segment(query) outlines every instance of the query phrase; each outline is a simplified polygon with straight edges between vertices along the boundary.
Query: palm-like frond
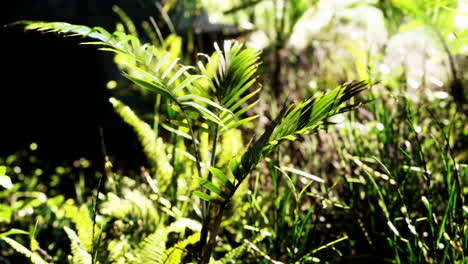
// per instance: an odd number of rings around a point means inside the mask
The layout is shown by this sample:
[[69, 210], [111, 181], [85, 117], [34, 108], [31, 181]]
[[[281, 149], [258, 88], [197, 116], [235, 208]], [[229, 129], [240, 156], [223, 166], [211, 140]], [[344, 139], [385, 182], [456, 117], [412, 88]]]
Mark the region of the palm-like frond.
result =
[[258, 57], [260, 52], [251, 48], [244, 48], [242, 44], [234, 41], [225, 41], [223, 47], [222, 51], [215, 42], [215, 52], [211, 58], [204, 55], [207, 59], [207, 63], [198, 62], [198, 66], [202, 74], [209, 77], [209, 86], [214, 91], [220, 105], [229, 111], [221, 112], [220, 117], [225, 125], [221, 132], [237, 127], [257, 117], [257, 116], [241, 118], [242, 115], [255, 106], [258, 101], [248, 102], [248, 100], [254, 97], [260, 90], [249, 91], [249, 89], [256, 81], [256, 73], [258, 66]]
[[308, 99], [301, 103], [297, 104], [292, 104], [284, 108], [277, 118], [273, 121], [263, 134], [249, 149], [243, 156], [241, 163], [234, 173], [237, 179], [241, 180], [257, 165], [260, 160], [271, 152], [281, 141], [288, 140], [296, 140], [296, 135], [307, 134], [315, 131], [327, 123], [326, 119], [334, 115], [348, 111], [360, 105], [360, 103], [351, 105], [345, 105], [344, 103], [359, 93], [367, 89], [367, 83], [363, 81], [359, 82], [353, 82], [342, 85], [330, 91]]
[[101, 211], [102, 214], [118, 218], [119, 219], [124, 219], [138, 223], [139, 228], [143, 229], [150, 232], [154, 231], [159, 220], [158, 212], [154, 205], [154, 202], [137, 190], [124, 193], [124, 198], [120, 198], [112, 193], [108, 193], [108, 200], [102, 204]]
[[142, 44], [136, 36], [117, 31], [111, 34], [103, 28], [99, 27], [90, 27], [57, 22], [46, 22], [24, 21], [21, 23], [26, 25], [26, 30], [36, 30], [46, 32], [55, 32], [64, 33], [70, 35], [77, 35], [99, 40], [96, 42], [86, 42], [86, 44], [91, 44], [104, 46], [101, 50], [110, 51], [128, 58], [125, 62], [127, 67], [135, 72], [122, 74], [131, 81], [144, 88], [171, 100], [180, 108], [184, 110], [196, 112], [206, 119], [224, 126], [220, 118], [211, 111], [207, 106], [208, 105], [221, 111], [227, 110], [214, 102], [209, 98], [208, 93], [194, 84], [198, 79], [205, 78], [205, 75], [193, 74], [189, 71], [194, 68], [190, 66], [181, 65], [178, 58], [172, 59], [169, 51], [162, 51], [150, 43]]
[[239, 165], [233, 164], [233, 174], [237, 181], [237, 185], [231, 180], [221, 171], [215, 168], [210, 168], [211, 173], [218, 179], [218, 185], [205, 179], [199, 179], [200, 184], [213, 194], [198, 191], [194, 191], [194, 194], [209, 202], [217, 204], [222, 204], [230, 199], [236, 190], [238, 183], [243, 181], [248, 174], [263, 158], [274, 150], [281, 141], [288, 140], [296, 140], [296, 135], [312, 133], [327, 123], [326, 119], [334, 115], [348, 111], [360, 105], [360, 103], [349, 105], [345, 105], [344, 103], [367, 88], [367, 83], [363, 81], [359, 82], [353, 82], [342, 85], [328, 92], [310, 98], [299, 104], [291, 104], [285, 107], [279, 115], [266, 129], [262, 135], [244, 154]]

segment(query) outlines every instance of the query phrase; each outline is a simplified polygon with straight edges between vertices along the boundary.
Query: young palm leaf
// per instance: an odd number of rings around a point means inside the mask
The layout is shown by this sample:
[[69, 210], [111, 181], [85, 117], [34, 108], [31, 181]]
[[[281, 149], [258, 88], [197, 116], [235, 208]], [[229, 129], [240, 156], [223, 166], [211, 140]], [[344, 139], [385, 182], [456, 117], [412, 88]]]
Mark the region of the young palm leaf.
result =
[[207, 63], [198, 62], [199, 69], [202, 74], [209, 77], [209, 86], [214, 92], [219, 103], [225, 110], [221, 112], [219, 116], [225, 126], [219, 133], [225, 132], [229, 129], [238, 127], [247, 122], [252, 120], [258, 116], [242, 118], [240, 117], [255, 106], [258, 101], [246, 102], [256, 95], [260, 90], [249, 91], [249, 89], [256, 81], [256, 73], [258, 66], [258, 57], [260, 52], [251, 48], [243, 48], [243, 45], [234, 41], [224, 41], [223, 52], [215, 42], [215, 53], [210, 57], [203, 55], [200, 56], [207, 58]]
[[[326, 119], [334, 115], [348, 111], [360, 105], [360, 103], [352, 105], [345, 105], [344, 103], [351, 98], [361, 92], [368, 88], [365, 81], [348, 83], [338, 87], [329, 92], [310, 98], [299, 104], [291, 104], [283, 109], [277, 118], [273, 120], [262, 135], [243, 155], [240, 164], [233, 166], [232, 170], [233, 174], [237, 181], [233, 188], [229, 188], [232, 183], [221, 172], [221, 180], [219, 181], [222, 185], [227, 187], [228, 191], [218, 194], [217, 189], [222, 189], [215, 185], [216, 189], [208, 187], [206, 183], [203, 185], [208, 189], [222, 197], [222, 201], [206, 193], [197, 192], [197, 195], [209, 202], [214, 203], [219, 205], [208, 244], [203, 245], [201, 263], [207, 263], [210, 258], [211, 254], [219, 228], [223, 214], [224, 209], [238, 188], [240, 184], [255, 167], [259, 162], [275, 149], [281, 141], [288, 140], [296, 140], [295, 135], [302, 134], [306, 134], [317, 131], [321, 126], [327, 124]], [[211, 169], [214, 176], [221, 171]]]
[[280, 142], [286, 140], [296, 141], [296, 135], [313, 133], [325, 125], [327, 125], [327, 118], [337, 114], [349, 111], [361, 105], [361, 103], [350, 105], [345, 105], [345, 102], [359, 93], [367, 89], [367, 82], [362, 81], [343, 84], [327, 93], [323, 93], [317, 96], [310, 98], [299, 104], [291, 104], [283, 109], [279, 115], [266, 130], [262, 136], [255, 142], [243, 156], [240, 166], [233, 172], [238, 180], [242, 181], [253, 168], [257, 165], [260, 160], [273, 151]]
[[229, 116], [229, 110], [212, 101], [209, 97], [207, 92], [200, 89], [196, 81], [207, 76], [196, 74], [188, 72], [195, 67], [189, 66], [181, 65], [178, 58], [174, 59], [171, 58], [169, 51], [164, 51], [148, 43], [142, 44], [137, 36], [127, 34], [117, 31], [112, 34], [100, 27], [95, 27], [91, 28], [86, 26], [57, 22], [45, 22], [23, 21], [26, 30], [36, 30], [44, 32], [57, 32], [67, 34], [73, 36], [81, 36], [96, 39], [96, 42], [85, 42], [85, 44], [90, 44], [103, 46], [100, 50], [110, 51], [125, 57], [125, 64], [132, 72], [123, 73], [124, 76], [134, 83], [154, 93], [159, 94], [175, 103], [176, 106], [183, 111], [191, 111], [195, 112], [207, 120], [214, 122], [223, 127], [226, 127], [222, 121], [210, 108], [225, 113]]

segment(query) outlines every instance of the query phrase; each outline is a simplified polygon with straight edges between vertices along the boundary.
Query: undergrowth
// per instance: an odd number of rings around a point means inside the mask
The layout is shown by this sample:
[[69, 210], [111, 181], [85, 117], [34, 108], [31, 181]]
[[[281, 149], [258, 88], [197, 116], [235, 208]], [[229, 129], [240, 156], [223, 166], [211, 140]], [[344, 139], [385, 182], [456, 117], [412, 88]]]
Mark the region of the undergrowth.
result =
[[[5, 203], [0, 206], [0, 223], [8, 225], [0, 228], [2, 260], [10, 264], [8, 257], [19, 253], [34, 263], [303, 263], [465, 263], [468, 244], [466, 195], [468, 190], [466, 103], [463, 98], [464, 76], [456, 68], [455, 57], [462, 54], [465, 34], [451, 42], [446, 36], [454, 29], [447, 19], [453, 19], [455, 6], [449, 1], [426, 8], [428, 4], [414, 5], [402, 0], [394, 3], [339, 5], [338, 22], [331, 17], [325, 33], [335, 24], [340, 25], [355, 7], [375, 13], [378, 7], [385, 12], [388, 30], [399, 31], [401, 17], [406, 17], [410, 26], [423, 26], [443, 47], [452, 78], [446, 93], [434, 92], [424, 80], [418, 83], [426, 93], [412, 94], [409, 71], [387, 70], [383, 55], [361, 47], [361, 40], [336, 41], [334, 48], [353, 59], [341, 61], [334, 56], [327, 56], [313, 71], [322, 75], [307, 77], [311, 69], [290, 66], [295, 61], [299, 67], [309, 58], [287, 45], [309, 14], [307, 7], [324, 12], [328, 5], [322, 1], [308, 5], [300, 1], [290, 1], [290, 12], [276, 1], [274, 7], [281, 15], [275, 16], [273, 30], [261, 22], [268, 10], [260, 1], [232, 7], [227, 13], [245, 12], [250, 17], [256, 15], [269, 38], [276, 33], [279, 38], [262, 52], [232, 39], [213, 44], [211, 54], [188, 54], [182, 38], [174, 32], [164, 37], [154, 19], [144, 23], [145, 38], [122, 10], [114, 8], [123, 21], [112, 34], [103, 28], [56, 22], [24, 21], [17, 23], [29, 30], [83, 37], [84, 43], [115, 54], [114, 59], [124, 78], [118, 82], [119, 89], [136, 91], [155, 111], [143, 113], [126, 105], [125, 93], [117, 93], [108, 100], [124, 123], [132, 127], [146, 157], [139, 172], [117, 173], [102, 144], [106, 167], [94, 173], [89, 170], [89, 161], [82, 159], [69, 166], [47, 169], [49, 183], [45, 182], [44, 173], [33, 157], [37, 146], [32, 144], [30, 152], [22, 152], [0, 160], [0, 197]], [[64, 176], [74, 180], [74, 197], [59, 187]], [[252, 7], [258, 8], [263, 16], [247, 11]], [[97, 183], [90, 187], [85, 175]], [[344, 77], [335, 69], [344, 69]], [[320, 92], [315, 86], [328, 88]]]

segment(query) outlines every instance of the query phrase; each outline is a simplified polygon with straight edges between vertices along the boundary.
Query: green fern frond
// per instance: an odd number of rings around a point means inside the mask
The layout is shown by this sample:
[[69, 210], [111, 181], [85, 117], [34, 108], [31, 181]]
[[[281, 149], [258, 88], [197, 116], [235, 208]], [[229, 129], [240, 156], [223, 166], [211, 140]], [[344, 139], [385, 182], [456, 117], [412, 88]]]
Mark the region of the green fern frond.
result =
[[[242, 244], [239, 246], [233, 249], [229, 250], [229, 251], [225, 256], [218, 260], [213, 262], [213, 261], [209, 263], [211, 264], [222, 264], [239, 263], [243, 263], [242, 261], [242, 257], [246, 252], [246, 251], [250, 249], [252, 245], [248, 241], [244, 239]], [[267, 228], [264, 228], [257, 234], [253, 242], [253, 244], [255, 244], [261, 242], [264, 238], [270, 234], [270, 233]]]
[[64, 227], [64, 229], [71, 242], [72, 259], [72, 263], [75, 264], [91, 264], [92, 262], [92, 258], [81, 242], [75, 231], [67, 227]]
[[188, 237], [188, 238], [177, 243], [172, 247], [166, 250], [165, 253], [166, 257], [163, 262], [165, 264], [178, 264], [182, 263], [183, 255], [185, 249], [188, 245], [197, 243], [199, 241], [200, 237], [200, 233], [195, 233]]
[[[137, 250], [133, 254], [135, 257], [133, 263], [158, 264], [163, 264], [170, 256], [166, 253], [170, 252], [166, 249], [166, 245], [167, 239], [169, 234], [173, 232], [178, 233], [182, 233], [188, 228], [194, 231], [199, 232], [201, 228], [200, 223], [191, 219], [186, 218], [182, 218], [165, 227], [159, 228], [153, 233], [146, 237], [140, 244]], [[186, 243], [184, 247], [192, 243], [196, 243], [192, 241], [200, 239], [190, 238]]]
[[17, 252], [23, 255], [29, 259], [33, 264], [48, 264], [48, 262], [44, 261], [40, 256], [30, 250], [14, 240], [10, 238], [5, 236], [0, 238], [2, 240], [9, 245]]
[[108, 257], [110, 261], [110, 263], [117, 264], [125, 264], [127, 263], [126, 254], [131, 251], [131, 248], [127, 239], [123, 239], [125, 240], [111, 240], [108, 244], [107, 249], [109, 253]]
[[130, 191], [124, 194], [124, 200], [112, 193], [108, 193], [108, 199], [101, 207], [101, 213], [105, 215], [113, 216], [120, 219], [136, 222], [138, 227], [144, 229], [149, 232], [153, 232], [156, 228], [159, 218], [158, 213], [154, 205], [154, 202], [135, 189], [134, 191]]
[[[65, 216], [72, 219], [76, 227], [80, 241], [86, 251], [91, 252], [93, 247], [93, 221], [90, 217], [90, 213], [86, 205], [79, 207], [67, 201], [62, 208], [65, 212]], [[96, 239], [101, 231], [99, 227], [95, 224], [94, 229]]]
[[360, 105], [344, 106], [343, 104], [352, 97], [368, 88], [367, 87], [367, 83], [363, 81], [359, 82], [354, 82], [345, 84], [338, 87], [327, 93], [324, 93], [309, 99], [302, 103], [296, 105], [292, 104], [288, 109], [284, 116], [283, 121], [278, 126], [273, 133], [270, 140], [270, 144], [273, 145], [283, 140], [295, 140], [294, 135], [299, 134], [306, 134], [314, 131], [321, 125], [326, 124], [326, 118], [348, 111]]
[[146, 264], [162, 264], [165, 257], [165, 253], [167, 237], [168, 233], [165, 228], [160, 228], [155, 232], [147, 237], [140, 243], [139, 247], [135, 253], [135, 264], [145, 263]]
[[249, 247], [250, 246], [246, 243], [243, 243], [243, 244], [228, 252], [220, 261], [223, 264], [236, 263], [235, 259], [236, 260], [238, 260], [242, 257]]
[[164, 193], [171, 180], [174, 170], [170, 163], [167, 151], [167, 147], [163, 142], [161, 138], [156, 138], [154, 131], [147, 123], [142, 120], [127, 106], [120, 101], [114, 98], [110, 98], [110, 101], [116, 111], [127, 124], [131, 126], [137, 135], [140, 142], [143, 148], [143, 150], [151, 166], [156, 174], [158, 188]]

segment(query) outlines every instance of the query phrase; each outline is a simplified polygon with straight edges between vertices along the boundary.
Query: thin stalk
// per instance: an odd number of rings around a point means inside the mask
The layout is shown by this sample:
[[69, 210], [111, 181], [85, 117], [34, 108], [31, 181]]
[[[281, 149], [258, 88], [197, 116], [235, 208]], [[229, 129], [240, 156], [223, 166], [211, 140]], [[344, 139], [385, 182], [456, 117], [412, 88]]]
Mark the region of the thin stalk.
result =
[[[183, 109], [182, 105], [177, 102], [176, 103], [182, 111], [183, 114], [189, 128], [190, 134], [192, 138], [192, 146], [194, 149], [196, 162], [197, 172], [199, 177], [202, 177], [201, 168], [201, 157], [197, 146], [195, 141], [195, 137], [193, 129], [191, 122], [186, 113]], [[203, 226], [207, 225], [208, 219], [208, 205], [207, 201], [203, 200], [202, 201], [202, 212]], [[200, 248], [203, 249], [206, 245], [207, 231], [205, 226], [205, 231], [202, 228], [202, 231], [200, 239]], [[203, 186], [200, 186], [200, 191], [204, 193], [204, 189]], [[204, 234], [203, 235], [203, 230], [206, 233]]]
[[[279, 146], [278, 148], [274, 154], [275, 156], [276, 166], [274, 166], [270, 169], [273, 174], [274, 172], [276, 176], [275, 178], [276, 182], [274, 193], [275, 202], [274, 205], [275, 210], [273, 211], [274, 219], [275, 240], [274, 241], [274, 250], [276, 259], [278, 259], [280, 255], [280, 242], [279, 235], [280, 229], [278, 215], [282, 214], [278, 211], [282, 209], [281, 208], [277, 208], [276, 205], [276, 201], [280, 198], [279, 195], [279, 190], [280, 178], [278, 178], [282, 175], [277, 173], [277, 168], [281, 167], [280, 166], [279, 161]], [[274, 162], [273, 160], [272, 163]]]
[[[202, 224], [202, 228], [200, 236], [200, 242], [201, 254], [203, 254], [203, 249], [205, 248], [208, 235], [208, 233], [209, 219], [205, 218]], [[219, 126], [215, 124], [214, 133], [211, 154], [210, 162], [210, 166], [214, 166], [216, 153], [218, 134]], [[212, 173], [208, 173], [208, 181], [211, 181], [212, 177]], [[210, 212], [210, 204], [208, 204], [206, 210]]]
[[[201, 256], [202, 256], [200, 264], [206, 264], [209, 262], [216, 240], [217, 235], [219, 231], [219, 229], [223, 215], [224, 215], [224, 211], [232, 197], [235, 193], [242, 182], [243, 181], [238, 181], [238, 182], [235, 186], [235, 187], [229, 194], [222, 204], [220, 206], [217, 214], [215, 218], [213, 226], [211, 231], [209, 240], [207, 244], [202, 248]], [[246, 177], [242, 177], [243, 180]]]
[[[426, 183], [427, 187], [427, 194], [429, 202], [432, 207], [433, 204], [433, 195], [432, 188], [433, 188], [431, 180], [428, 173], [427, 164], [422, 148], [422, 145], [414, 126], [412, 114], [411, 110], [407, 101], [407, 115], [406, 117], [411, 130], [414, 134], [418, 153], [418, 159], [424, 170], [423, 177]], [[435, 234], [433, 229], [431, 227], [432, 249], [432, 254], [435, 261], [437, 262], [437, 247], [435, 239]]]
[[153, 129], [153, 131], [155, 136], [155, 140], [157, 140], [158, 136], [158, 132], [159, 116], [159, 111], [161, 96], [160, 94], [157, 94], [156, 97], [154, 109]]
[[92, 253], [93, 257], [92, 260], [92, 264], [97, 263], [97, 258], [99, 249], [97, 246], [99, 245], [97, 245], [100, 241], [101, 236], [99, 236], [99, 242], [98, 240], [96, 244], [95, 237], [95, 229], [97, 213], [97, 201], [101, 184], [102, 180], [102, 173], [99, 179], [98, 184], [96, 188], [96, 191], [93, 198], [93, 218], [92, 237]]
[[[102, 181], [103, 175], [101, 174], [98, 181], [98, 185], [96, 186], [95, 193], [93, 199], [93, 216], [92, 237], [92, 264], [96, 263], [98, 254], [98, 248], [96, 244], [97, 241], [99, 245], [101, 237], [100, 235], [98, 241], [95, 240], [95, 229], [97, 214], [97, 202]], [[103, 131], [102, 127], [99, 127], [99, 131], [101, 144], [101, 149], [105, 160], [104, 167], [105, 174], [107, 174], [110, 170], [110, 163], [108, 160], [108, 158], [105, 147]]]
[[[218, 137], [219, 128], [220, 127], [216, 124], [215, 123], [214, 134], [213, 140], [211, 153], [210, 166], [212, 167], [215, 165], [216, 153]], [[212, 176], [210, 172], [209, 177], [208, 175], [210, 182]]]
[[[445, 128], [443, 124], [437, 119], [434, 119], [434, 121], [438, 127], [442, 134], [443, 140], [445, 141], [446, 147], [445, 145], [445, 150], [448, 155], [448, 156], [453, 164], [453, 172], [455, 175], [455, 181], [457, 185], [457, 189], [456, 190], [458, 195], [457, 196], [461, 203], [459, 204], [465, 204], [464, 196], [462, 192], [462, 181], [460, 177], [460, 173], [457, 167], [455, 158], [454, 153], [454, 151], [450, 145], [450, 127], [448, 132], [445, 132]], [[463, 210], [461, 206], [457, 211], [456, 217], [459, 219], [463, 219]], [[451, 169], [447, 161], [446, 160], [446, 165], [445, 165], [447, 173]], [[432, 116], [437, 116], [430, 109], [429, 111]], [[453, 119], [455, 119], [455, 115], [458, 113], [454, 113]], [[451, 122], [452, 125], [455, 122]]]
[[[192, 146], [194, 149], [196, 162], [197, 172], [199, 177], [202, 177], [201, 168], [201, 157], [195, 141], [195, 137], [192, 124], [186, 113], [183, 109], [183, 106], [178, 103], [177, 104], [182, 110], [182, 112], [189, 128], [190, 134], [192, 138]], [[206, 214], [206, 203], [205, 201], [203, 208], [204, 206], [203, 214]]]

